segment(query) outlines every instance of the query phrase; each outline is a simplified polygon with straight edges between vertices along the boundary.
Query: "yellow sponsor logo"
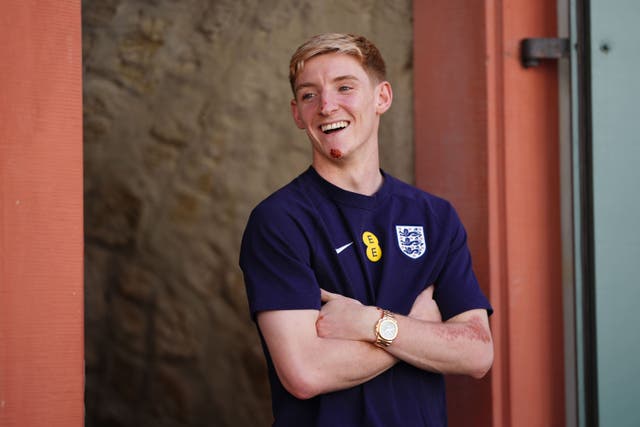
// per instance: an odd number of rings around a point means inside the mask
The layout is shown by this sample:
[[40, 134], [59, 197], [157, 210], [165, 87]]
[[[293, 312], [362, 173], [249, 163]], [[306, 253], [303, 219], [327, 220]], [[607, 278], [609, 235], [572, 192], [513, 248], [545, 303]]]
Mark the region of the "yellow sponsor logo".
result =
[[366, 253], [368, 259], [373, 262], [376, 262], [380, 260], [382, 256], [382, 251], [377, 237], [372, 233], [366, 230], [362, 235], [362, 239], [364, 243], [367, 248]]

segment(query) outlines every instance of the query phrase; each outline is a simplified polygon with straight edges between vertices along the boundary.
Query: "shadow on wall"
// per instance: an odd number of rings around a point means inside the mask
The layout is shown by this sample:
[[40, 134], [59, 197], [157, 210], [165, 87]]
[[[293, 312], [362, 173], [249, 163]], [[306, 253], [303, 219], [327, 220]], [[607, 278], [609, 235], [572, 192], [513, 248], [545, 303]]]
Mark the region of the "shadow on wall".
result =
[[412, 67], [412, 28], [411, 1], [359, 0], [338, 1], [284, 0], [195, 0], [187, 1], [83, 0], [83, 17], [86, 280], [86, 426], [268, 426], [271, 421], [269, 393], [261, 345], [254, 325], [249, 318], [243, 282], [237, 263], [241, 234], [251, 209], [257, 202], [301, 172], [309, 163], [308, 142], [289, 117], [288, 60], [294, 49], [309, 36], [322, 32], [335, 31], [361, 33], [377, 43], [386, 59], [395, 94], [394, 105], [381, 122], [382, 167], [405, 181], [413, 180]]

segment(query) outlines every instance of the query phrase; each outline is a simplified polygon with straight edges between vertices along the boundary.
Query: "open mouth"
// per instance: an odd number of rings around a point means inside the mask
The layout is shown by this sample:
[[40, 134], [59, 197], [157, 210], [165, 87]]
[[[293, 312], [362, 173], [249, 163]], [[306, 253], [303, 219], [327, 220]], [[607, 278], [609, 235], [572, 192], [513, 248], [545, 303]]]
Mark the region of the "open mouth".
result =
[[326, 134], [330, 134], [344, 129], [349, 126], [349, 122], [345, 121], [340, 121], [332, 123], [321, 125], [320, 128], [322, 132]]

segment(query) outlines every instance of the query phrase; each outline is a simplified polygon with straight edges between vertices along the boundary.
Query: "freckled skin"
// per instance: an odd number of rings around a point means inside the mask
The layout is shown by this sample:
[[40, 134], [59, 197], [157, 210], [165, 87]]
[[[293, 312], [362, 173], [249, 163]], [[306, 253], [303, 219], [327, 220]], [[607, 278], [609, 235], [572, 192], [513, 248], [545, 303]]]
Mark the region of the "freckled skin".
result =
[[485, 343], [492, 341], [490, 335], [479, 318], [475, 317], [471, 319], [469, 326], [475, 336], [475, 338]]
[[474, 316], [465, 326], [461, 325], [456, 325], [441, 332], [441, 335], [446, 339], [452, 341], [463, 337], [487, 343], [491, 340], [489, 333], [485, 329], [480, 319]]
[[337, 159], [340, 159], [342, 156], [342, 152], [338, 149], [332, 149], [330, 150], [330, 154], [333, 158]]

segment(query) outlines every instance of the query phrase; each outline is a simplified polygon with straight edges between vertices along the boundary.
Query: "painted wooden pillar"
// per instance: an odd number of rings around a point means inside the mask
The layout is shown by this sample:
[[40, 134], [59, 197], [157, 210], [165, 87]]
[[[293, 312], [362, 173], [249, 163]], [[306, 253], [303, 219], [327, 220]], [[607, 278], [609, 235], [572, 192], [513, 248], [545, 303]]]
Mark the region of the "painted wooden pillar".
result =
[[416, 180], [418, 186], [449, 199], [456, 207], [467, 229], [476, 273], [496, 311], [491, 320], [495, 343], [495, 363], [489, 375], [481, 381], [451, 376], [447, 382], [451, 426], [543, 426], [564, 424], [563, 325], [562, 309], [558, 126], [557, 72], [555, 63], [544, 63], [537, 68], [525, 69], [520, 64], [519, 42], [525, 37], [556, 37], [556, 0], [473, 1], [459, 0], [419, 0], [414, 2], [414, 57]]
[[83, 425], [83, 288], [82, 151], [81, 21], [79, 0], [7, 0], [0, 3], [0, 423], [4, 427], [79, 427]]

